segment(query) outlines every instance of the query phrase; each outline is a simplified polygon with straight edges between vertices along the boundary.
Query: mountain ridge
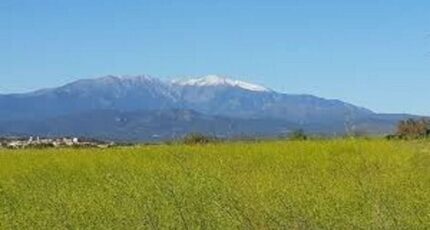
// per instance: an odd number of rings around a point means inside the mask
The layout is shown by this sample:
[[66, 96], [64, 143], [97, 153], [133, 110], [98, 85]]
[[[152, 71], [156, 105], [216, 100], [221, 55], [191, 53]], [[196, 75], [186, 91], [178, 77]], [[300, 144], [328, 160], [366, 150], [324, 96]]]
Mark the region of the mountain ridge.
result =
[[[228, 125], [222, 119], [231, 119], [237, 123], [243, 123], [254, 120], [265, 121], [272, 129], [276, 130], [275, 124], [284, 124], [291, 127], [289, 130], [304, 128], [311, 132], [328, 133], [341, 132], [341, 127], [359, 127], [367, 121], [366, 132], [382, 134], [392, 132], [397, 121], [410, 115], [401, 115], [397, 116], [378, 114], [368, 109], [335, 99], [327, 99], [311, 95], [302, 95], [281, 93], [260, 85], [213, 75], [195, 79], [163, 81], [148, 75], [130, 76], [109, 76], [93, 79], [84, 79], [72, 82], [56, 88], [45, 89], [23, 94], [0, 95], [0, 119], [3, 129], [0, 129], [0, 134], [13, 130], [7, 127], [16, 122], [36, 124], [50, 126], [42, 121], [54, 122], [56, 118], [83, 120], [78, 114], [88, 114], [94, 111], [116, 111], [122, 113], [132, 113], [138, 111], [144, 116], [150, 115], [141, 111], [186, 111], [194, 111], [201, 115], [195, 120], [202, 127], [194, 130], [207, 132], [203, 124], [198, 122], [204, 115], [213, 118], [213, 122]], [[159, 123], [168, 123], [174, 126], [173, 121], [158, 119]], [[135, 125], [143, 124], [137, 117]], [[242, 127], [247, 132], [256, 134], [259, 130], [252, 132]], [[345, 128], [344, 133], [350, 132], [349, 128]], [[32, 129], [26, 129], [26, 133], [31, 133]], [[274, 130], [273, 135], [279, 135]], [[85, 122], [90, 125], [91, 121]], [[129, 127], [130, 131], [135, 128]], [[59, 122], [63, 124], [68, 122]]]

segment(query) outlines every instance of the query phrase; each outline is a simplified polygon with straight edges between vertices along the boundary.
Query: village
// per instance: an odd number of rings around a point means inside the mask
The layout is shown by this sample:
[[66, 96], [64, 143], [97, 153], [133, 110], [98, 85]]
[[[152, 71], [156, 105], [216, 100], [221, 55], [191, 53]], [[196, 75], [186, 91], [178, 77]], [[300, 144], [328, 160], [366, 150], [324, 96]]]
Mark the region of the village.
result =
[[0, 148], [18, 149], [27, 148], [46, 148], [53, 147], [51, 148], [68, 147], [88, 147], [107, 148], [116, 144], [112, 142], [108, 143], [96, 140], [80, 139], [76, 137], [47, 138], [30, 136], [26, 138], [24, 137], [6, 137], [0, 138]]

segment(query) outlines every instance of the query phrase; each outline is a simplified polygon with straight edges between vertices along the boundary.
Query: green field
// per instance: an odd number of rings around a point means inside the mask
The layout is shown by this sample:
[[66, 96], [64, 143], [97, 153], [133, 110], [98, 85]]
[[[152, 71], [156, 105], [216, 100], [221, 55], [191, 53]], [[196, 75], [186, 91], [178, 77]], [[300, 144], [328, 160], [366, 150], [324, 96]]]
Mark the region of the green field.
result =
[[0, 150], [0, 229], [316, 229], [430, 229], [430, 143], [375, 140], [331, 140], [327, 141], [281, 141], [224, 143], [197, 146], [171, 145], [92, 149]]

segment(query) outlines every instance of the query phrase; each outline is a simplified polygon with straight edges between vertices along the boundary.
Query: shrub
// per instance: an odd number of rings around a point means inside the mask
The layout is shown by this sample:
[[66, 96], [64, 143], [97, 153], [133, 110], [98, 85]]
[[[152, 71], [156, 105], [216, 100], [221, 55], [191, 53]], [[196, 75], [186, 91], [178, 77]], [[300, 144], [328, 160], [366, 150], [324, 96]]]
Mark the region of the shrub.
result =
[[387, 136], [386, 134], [385, 139], [390, 140], [395, 140], [399, 139], [399, 136], [391, 134], [388, 135]]
[[300, 130], [296, 130], [291, 133], [288, 137], [290, 140], [307, 140], [308, 138], [308, 137], [302, 129], [298, 129]]
[[201, 144], [207, 144], [215, 141], [215, 138], [206, 136], [202, 134], [197, 133], [193, 133], [185, 136], [183, 140], [183, 143], [188, 145]]
[[31, 144], [25, 147], [27, 148], [42, 149], [49, 148], [53, 148], [55, 147], [54, 144], [50, 143], [40, 143], [36, 144]]

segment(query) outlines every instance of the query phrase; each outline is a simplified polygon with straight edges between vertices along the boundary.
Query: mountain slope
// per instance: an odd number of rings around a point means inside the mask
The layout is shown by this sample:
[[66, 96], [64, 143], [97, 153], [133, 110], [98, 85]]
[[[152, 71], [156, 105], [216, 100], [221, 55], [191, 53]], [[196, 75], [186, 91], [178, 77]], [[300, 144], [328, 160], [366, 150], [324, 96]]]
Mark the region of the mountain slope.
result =
[[285, 120], [302, 124], [325, 122], [331, 123], [333, 121], [342, 122], [346, 119], [355, 119], [365, 117], [374, 114], [372, 111], [337, 100], [329, 100], [309, 95], [295, 95], [279, 93], [261, 86], [220, 77], [214, 76], [209, 76], [203, 78], [177, 82], [175, 83], [179, 88], [180, 99], [188, 108], [205, 113], [225, 116], [253, 118], [272, 118]]
[[0, 133], [15, 136], [26, 136], [30, 135], [49, 136], [71, 136], [88, 137], [106, 140], [133, 141], [153, 141], [180, 138], [189, 133], [197, 132], [219, 137], [238, 137], [251, 136], [256, 137], [271, 136], [275, 136], [287, 133], [300, 127], [281, 120], [249, 119], [243, 119], [212, 116], [205, 115], [189, 110], [160, 110], [124, 112], [120, 112], [115, 110], [98, 110], [81, 113], [72, 114], [44, 120], [38, 120], [14, 121], [12, 126], [10, 122], [0, 123]]
[[165, 109], [174, 107], [180, 105], [171, 91], [170, 86], [156, 79], [145, 76], [140, 76], [131, 78], [127, 77], [122, 78], [111, 76], [107, 76], [99, 79], [83, 80], [77, 81], [58, 88], [37, 91], [32, 93], [24, 94], [6, 95], [0, 96], [0, 120], [43, 118], [47, 118], [79, 112], [102, 109], [114, 109], [130, 111], [140, 109]]
[[127, 141], [156, 141], [180, 138], [189, 133], [202, 133], [223, 138], [242, 137], [272, 137], [285, 136], [296, 130], [302, 129], [307, 133], [323, 135], [343, 135], [347, 132], [370, 134], [390, 133], [399, 119], [407, 119], [410, 115], [376, 115], [354, 121], [352, 127], [345, 127], [345, 123], [333, 122], [302, 124], [292, 123], [285, 120], [260, 118], [256, 119], [246, 119], [206, 115], [190, 110], [161, 110], [122, 112], [115, 110], [97, 110], [81, 113], [71, 114], [43, 120], [28, 120], [0, 122], [0, 133], [4, 135], [17, 136], [27, 136], [34, 135], [51, 137], [62, 136], [72, 136], [94, 138], [104, 140]]

